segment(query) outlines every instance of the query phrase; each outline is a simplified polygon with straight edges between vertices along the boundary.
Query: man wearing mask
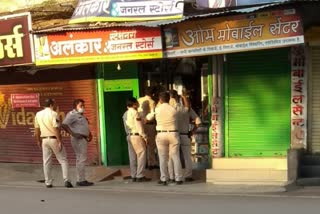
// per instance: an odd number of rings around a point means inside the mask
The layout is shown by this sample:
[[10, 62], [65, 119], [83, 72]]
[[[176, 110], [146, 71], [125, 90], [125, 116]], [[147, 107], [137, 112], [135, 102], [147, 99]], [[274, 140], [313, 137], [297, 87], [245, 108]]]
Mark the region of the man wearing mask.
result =
[[73, 187], [71, 183], [68, 178], [68, 162], [66, 153], [65, 148], [61, 139], [58, 115], [56, 111], [57, 107], [55, 100], [51, 99], [47, 99], [45, 102], [45, 109], [41, 111], [37, 112], [34, 122], [35, 130], [35, 134], [38, 147], [42, 148], [43, 156], [43, 164], [45, 180], [45, 184], [47, 188], [52, 188], [53, 179], [51, 175], [52, 158], [52, 154], [54, 154], [61, 165], [63, 177], [65, 183], [65, 187], [69, 188]]
[[76, 99], [73, 103], [73, 110], [68, 113], [61, 126], [71, 135], [71, 143], [75, 153], [76, 157], [76, 163], [77, 181], [76, 186], [92, 186], [93, 184], [92, 182], [88, 182], [85, 177], [85, 166], [87, 158], [87, 150], [88, 144], [92, 139], [92, 135], [89, 129], [89, 124], [87, 118], [83, 115], [84, 111], [85, 104], [84, 100], [80, 99]]

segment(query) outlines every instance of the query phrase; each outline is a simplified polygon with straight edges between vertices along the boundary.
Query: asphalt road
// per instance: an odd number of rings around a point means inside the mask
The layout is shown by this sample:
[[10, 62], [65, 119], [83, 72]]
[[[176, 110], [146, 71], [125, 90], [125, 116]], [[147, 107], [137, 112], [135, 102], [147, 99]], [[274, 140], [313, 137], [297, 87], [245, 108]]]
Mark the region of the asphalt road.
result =
[[319, 197], [301, 197], [282, 195], [256, 196], [236, 195], [238, 196], [218, 195], [212, 196], [200, 195], [202, 196], [171, 193], [153, 193], [131, 192], [121, 192], [106, 190], [72, 189], [51, 189], [31, 187], [10, 187], [0, 186], [0, 213], [3, 214], [97, 214], [144, 214], [148, 213], [153, 214], [183, 214], [194, 213], [198, 214], [207, 213], [236, 214], [242, 213], [251, 214], [272, 214], [319, 213]]

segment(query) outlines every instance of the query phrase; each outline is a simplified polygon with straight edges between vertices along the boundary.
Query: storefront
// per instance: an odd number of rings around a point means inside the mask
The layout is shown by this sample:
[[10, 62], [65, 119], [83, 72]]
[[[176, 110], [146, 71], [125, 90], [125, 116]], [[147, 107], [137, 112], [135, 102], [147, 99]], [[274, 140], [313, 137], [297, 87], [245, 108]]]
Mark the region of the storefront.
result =
[[289, 47], [280, 49], [264, 50], [230, 54], [226, 55], [224, 79], [225, 88], [224, 99], [224, 108], [225, 140], [226, 148], [225, 155], [228, 157], [282, 157], [287, 155], [287, 151], [290, 147], [290, 119], [291, 77], [290, 62], [288, 58], [290, 51]]
[[319, 133], [320, 127], [319, 125], [320, 117], [319, 111], [320, 107], [319, 99], [320, 101], [320, 91], [319, 87], [320, 81], [320, 37], [319, 35], [320, 31], [320, 27], [311, 27], [306, 33], [306, 39], [308, 43], [308, 56], [307, 60], [309, 69], [308, 70], [309, 80], [308, 84], [309, 84], [308, 90], [310, 99], [308, 104], [309, 116], [309, 121], [308, 128], [309, 126], [308, 139], [308, 152], [314, 154], [320, 153], [320, 137]]
[[[166, 54], [167, 58], [182, 57], [190, 57], [206, 55], [211, 59], [212, 86], [211, 119], [210, 144], [212, 160], [212, 170], [207, 170], [207, 181], [215, 183], [226, 183], [243, 179], [271, 182], [277, 183], [278, 179], [285, 182], [287, 178], [287, 150], [291, 148], [293, 142], [291, 132], [299, 126], [298, 122], [302, 119], [306, 119], [304, 113], [299, 112], [302, 101], [296, 97], [301, 96], [295, 89], [302, 87], [295, 72], [293, 58], [292, 56], [304, 41], [302, 22], [300, 17], [295, 9], [287, 9], [254, 13], [250, 14], [217, 18], [211, 18], [188, 21], [165, 27], [166, 41]], [[305, 141], [293, 141], [303, 147]], [[237, 172], [238, 178], [234, 177]]]
[[[88, 163], [96, 165], [100, 162], [99, 150], [98, 119], [98, 115], [95, 109], [97, 109], [97, 98], [94, 66], [78, 66], [65, 68], [41, 70], [42, 69], [27, 66], [25, 67], [18, 67], [1, 72], [0, 89], [0, 99], [1, 103], [0, 114], [0, 143], [0, 162], [42, 163], [42, 155], [41, 151], [36, 145], [34, 133], [34, 119], [36, 112], [41, 110], [45, 99], [52, 98], [56, 100], [59, 107], [59, 111], [60, 120], [63, 120], [66, 114], [73, 108], [72, 103], [74, 99], [81, 98], [85, 100], [87, 110], [85, 114], [90, 123], [90, 128], [94, 137], [88, 148]], [[65, 143], [69, 160], [71, 164], [75, 164], [75, 156], [70, 143], [70, 137], [64, 130], [61, 137]], [[25, 103], [34, 103], [26, 107]], [[28, 98], [14, 98], [14, 96], [19, 97], [30, 97]]]
[[121, 28], [107, 28], [87, 30], [80, 29], [71, 31], [67, 30], [48, 32], [38, 32], [35, 37], [36, 65], [40, 66], [55, 65], [65, 65], [86, 64], [90, 63], [95, 67], [97, 87], [92, 86], [90, 91], [95, 91], [98, 97], [94, 97], [99, 106], [92, 106], [91, 110], [99, 115], [99, 130], [100, 136], [99, 141], [102, 164], [112, 166], [128, 165], [128, 158], [127, 143], [124, 129], [121, 118], [126, 109], [126, 99], [133, 96], [138, 97], [140, 92], [139, 89], [139, 70], [137, 60], [143, 61], [162, 58], [163, 54], [160, 28], [151, 28], [139, 27], [135, 28], [123, 27]]

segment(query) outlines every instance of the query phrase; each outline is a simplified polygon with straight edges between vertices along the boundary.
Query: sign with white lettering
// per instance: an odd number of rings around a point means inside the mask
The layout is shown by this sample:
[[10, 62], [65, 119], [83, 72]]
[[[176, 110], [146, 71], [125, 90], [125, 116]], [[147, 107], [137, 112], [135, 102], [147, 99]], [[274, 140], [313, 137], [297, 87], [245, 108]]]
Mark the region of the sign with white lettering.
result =
[[65, 64], [91, 63], [94, 62], [112, 62], [133, 60], [146, 59], [163, 58], [163, 53], [160, 28], [148, 28], [140, 27], [138, 28], [127, 28], [105, 29], [81, 31], [70, 31], [61, 33], [49, 34], [48, 35], [44, 34], [35, 35], [36, 65]]
[[11, 102], [12, 108], [20, 108], [24, 107], [27, 108], [36, 107], [40, 107], [40, 97], [38, 93], [32, 93], [30, 94], [11, 94]]
[[297, 15], [294, 8], [289, 10], [283, 10], [268, 12], [263, 12], [254, 14], [233, 16], [229, 17], [205, 19], [201, 20], [185, 22], [169, 26], [164, 29], [165, 33], [166, 47], [166, 56], [170, 58], [202, 55], [227, 53], [244, 51], [282, 47], [304, 43], [304, 38], [302, 22], [299, 15]]
[[19, 14], [7, 16], [0, 17], [0, 67], [5, 66], [14, 66], [28, 64], [32, 64], [34, 60], [33, 59], [33, 55], [32, 46], [33, 48], [32, 38], [29, 32], [31, 31], [31, 17], [30, 13], [22, 13], [24, 14]]
[[169, 19], [175, 19], [182, 18], [184, 5], [183, 1], [177, 0], [79, 0], [78, 4], [69, 23], [72, 24], [76, 23], [93, 22], [104, 22], [113, 21], [117, 22], [130, 21], [139, 21]]

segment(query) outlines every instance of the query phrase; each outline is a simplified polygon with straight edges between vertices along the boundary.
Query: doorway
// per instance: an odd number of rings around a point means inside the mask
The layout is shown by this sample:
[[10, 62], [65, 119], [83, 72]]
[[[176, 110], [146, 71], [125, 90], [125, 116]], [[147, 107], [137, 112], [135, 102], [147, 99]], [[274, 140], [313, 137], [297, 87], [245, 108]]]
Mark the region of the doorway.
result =
[[108, 166], [116, 166], [129, 165], [128, 146], [122, 118], [123, 115], [126, 110], [126, 100], [134, 95], [132, 91], [117, 91], [115, 92], [104, 92], [105, 111], [106, 133], [107, 157], [107, 162]]

